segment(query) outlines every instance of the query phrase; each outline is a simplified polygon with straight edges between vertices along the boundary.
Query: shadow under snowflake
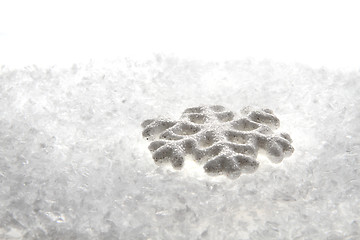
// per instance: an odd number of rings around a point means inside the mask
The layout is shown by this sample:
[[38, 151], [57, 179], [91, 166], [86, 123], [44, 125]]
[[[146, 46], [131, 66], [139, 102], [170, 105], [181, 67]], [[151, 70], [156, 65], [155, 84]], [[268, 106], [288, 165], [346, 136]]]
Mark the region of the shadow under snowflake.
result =
[[147, 120], [142, 123], [143, 131], [143, 137], [153, 142], [148, 146], [151, 153], [156, 164], [171, 163], [175, 169], [181, 169], [184, 164], [184, 159], [186, 155], [192, 156], [196, 162], [203, 164], [206, 172], [210, 175], [219, 175], [223, 174], [230, 178], [237, 178], [243, 173], [250, 173], [255, 171], [259, 164], [256, 160], [259, 149], [264, 149], [268, 158], [274, 163], [278, 163], [282, 161], [284, 157], [288, 157], [293, 153], [294, 149], [291, 145], [292, 140], [287, 133], [281, 133], [277, 134], [272, 131], [276, 129], [280, 126], [280, 122], [270, 109], [253, 109], [249, 107], [245, 108], [241, 111], [242, 116], [237, 118], [233, 112], [227, 110], [222, 106], [219, 105], [188, 108], [184, 111], [180, 120], [174, 121], [167, 119], [151, 119]]

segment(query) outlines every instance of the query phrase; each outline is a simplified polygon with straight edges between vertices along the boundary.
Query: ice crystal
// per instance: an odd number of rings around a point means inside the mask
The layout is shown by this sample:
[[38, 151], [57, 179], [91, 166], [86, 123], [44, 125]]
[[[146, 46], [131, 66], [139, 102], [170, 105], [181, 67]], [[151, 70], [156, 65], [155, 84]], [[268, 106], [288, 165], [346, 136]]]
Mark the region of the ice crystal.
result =
[[152, 141], [148, 149], [153, 153], [152, 157], [157, 164], [170, 163], [176, 169], [180, 169], [184, 164], [184, 158], [188, 155], [192, 156], [196, 162], [203, 164], [206, 172], [210, 175], [217, 175], [224, 174], [230, 178], [235, 178], [239, 177], [241, 173], [250, 173], [255, 171], [260, 163], [256, 159], [260, 149], [265, 150], [267, 156], [272, 162], [277, 163], [281, 162], [284, 157], [288, 157], [295, 151], [291, 145], [292, 140], [287, 133], [281, 133], [279, 134], [272, 132], [280, 126], [280, 121], [270, 109], [256, 109], [248, 107], [244, 108], [240, 117], [236, 117], [235, 113], [227, 110], [222, 106], [219, 105], [188, 108], [184, 111], [179, 121], [174, 121], [167, 119], [151, 119], [147, 120], [142, 123], [143, 131], [143, 137]]

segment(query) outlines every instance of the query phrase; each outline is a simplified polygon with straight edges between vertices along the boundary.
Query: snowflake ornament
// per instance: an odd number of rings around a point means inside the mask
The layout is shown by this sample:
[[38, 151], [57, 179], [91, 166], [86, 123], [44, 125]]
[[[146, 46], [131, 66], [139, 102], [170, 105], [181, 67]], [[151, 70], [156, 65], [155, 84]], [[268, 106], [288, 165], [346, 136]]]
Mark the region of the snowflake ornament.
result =
[[276, 134], [272, 131], [276, 129], [281, 125], [279, 120], [270, 109], [256, 109], [248, 107], [241, 110], [242, 116], [238, 117], [231, 111], [226, 110], [223, 106], [217, 105], [188, 108], [184, 111], [179, 121], [174, 121], [167, 119], [151, 119], [147, 120], [142, 123], [143, 131], [143, 137], [152, 141], [148, 147], [156, 164], [170, 163], [176, 169], [181, 169], [184, 164], [184, 158], [189, 155], [193, 157], [196, 162], [204, 165], [205, 172], [211, 175], [219, 175], [223, 174], [230, 178], [237, 178], [243, 173], [250, 173], [255, 171], [259, 164], [256, 160], [259, 150], [261, 149], [265, 150], [267, 156], [272, 162], [277, 163], [281, 162], [284, 157], [288, 157], [293, 153], [294, 149], [291, 145], [292, 140], [287, 133]]

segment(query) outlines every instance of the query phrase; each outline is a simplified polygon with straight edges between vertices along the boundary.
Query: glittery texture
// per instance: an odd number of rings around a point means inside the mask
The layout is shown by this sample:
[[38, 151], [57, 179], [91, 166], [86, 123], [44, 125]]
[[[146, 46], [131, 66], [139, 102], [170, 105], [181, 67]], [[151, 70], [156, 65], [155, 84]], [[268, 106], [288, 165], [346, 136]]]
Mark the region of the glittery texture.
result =
[[180, 169], [184, 164], [184, 160], [187, 155], [192, 156], [196, 162], [203, 164], [206, 172], [210, 175], [219, 175], [224, 174], [230, 178], [237, 178], [243, 173], [247, 173], [254, 172], [260, 163], [256, 160], [259, 149], [264, 149], [268, 157], [272, 162], [277, 163], [281, 162], [283, 158], [291, 155], [294, 150], [291, 144], [292, 141], [289, 135], [285, 133], [276, 134], [272, 131], [276, 129], [281, 125], [279, 120], [270, 109], [253, 109], [249, 107], [245, 108], [241, 111], [242, 116], [236, 117], [235, 113], [226, 109], [223, 106], [215, 105], [189, 108], [184, 111], [179, 121], [175, 121], [164, 119], [153, 119], [147, 120], [142, 123], [143, 131], [143, 137], [152, 141], [148, 148], [153, 154], [153, 159], [157, 164], [168, 163], [170, 162], [175, 169]]

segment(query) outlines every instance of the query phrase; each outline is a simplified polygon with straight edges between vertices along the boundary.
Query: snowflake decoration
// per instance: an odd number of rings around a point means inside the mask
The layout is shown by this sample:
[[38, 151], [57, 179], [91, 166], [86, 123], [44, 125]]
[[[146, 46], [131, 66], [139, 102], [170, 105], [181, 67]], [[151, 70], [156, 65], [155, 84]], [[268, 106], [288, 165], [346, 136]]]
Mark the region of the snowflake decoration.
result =
[[292, 140], [287, 133], [276, 134], [272, 131], [276, 129], [281, 125], [279, 120], [270, 109], [253, 109], [249, 107], [243, 109], [241, 117], [235, 119], [235, 115], [232, 111], [228, 111], [222, 106], [217, 105], [213, 106], [205, 106], [189, 108], [184, 111], [179, 121], [174, 121], [166, 119], [153, 119], [147, 120], [142, 123], [143, 131], [143, 137], [152, 141], [149, 147], [156, 164], [170, 163], [176, 169], [182, 168], [185, 156], [190, 155], [199, 163], [204, 164], [205, 171], [210, 175], [217, 175], [224, 174], [230, 178], [235, 178], [239, 177], [241, 173], [250, 173], [255, 171], [259, 164], [256, 160], [259, 150], [263, 149], [270, 160], [275, 163], [281, 162], [284, 157], [288, 157], [293, 153], [294, 149], [291, 145]]

